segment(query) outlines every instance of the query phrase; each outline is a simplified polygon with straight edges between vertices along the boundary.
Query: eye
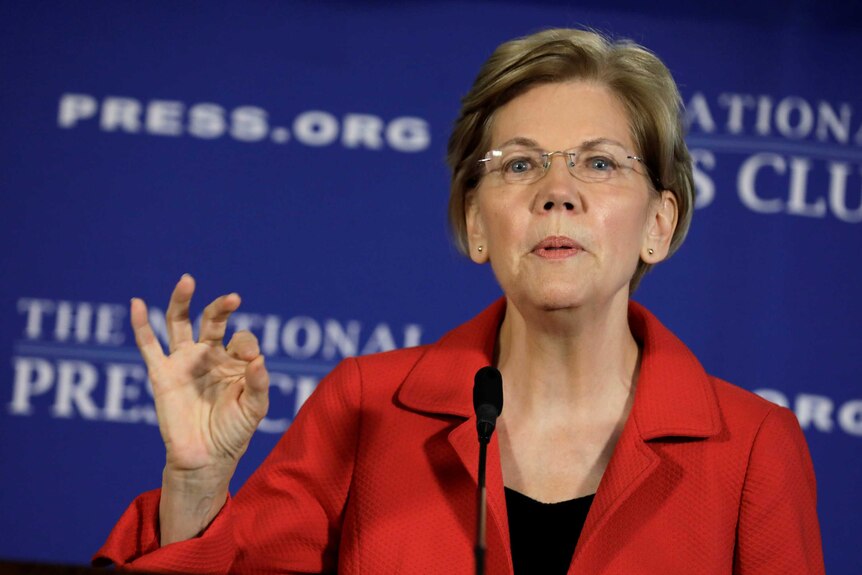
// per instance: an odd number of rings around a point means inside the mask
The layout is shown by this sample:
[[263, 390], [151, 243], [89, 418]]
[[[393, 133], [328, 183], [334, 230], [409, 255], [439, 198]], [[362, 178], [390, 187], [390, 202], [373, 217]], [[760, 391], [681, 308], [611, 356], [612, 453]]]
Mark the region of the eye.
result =
[[516, 175], [523, 174], [532, 170], [538, 167], [537, 160], [528, 156], [513, 156], [504, 160], [502, 164], [502, 172]]
[[617, 163], [613, 158], [605, 156], [592, 156], [585, 159], [585, 164], [589, 169], [602, 172], [614, 171], [618, 166]]

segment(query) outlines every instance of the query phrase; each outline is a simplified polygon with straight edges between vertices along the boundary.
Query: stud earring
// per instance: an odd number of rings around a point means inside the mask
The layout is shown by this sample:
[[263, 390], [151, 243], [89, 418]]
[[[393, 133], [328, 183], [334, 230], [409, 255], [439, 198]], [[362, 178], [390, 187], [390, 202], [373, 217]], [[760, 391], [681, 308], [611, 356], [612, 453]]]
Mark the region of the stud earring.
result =
[[652, 255], [654, 254], [654, 250], [652, 248], [648, 249], [648, 255]]
[[483, 245], [482, 247], [481, 245], [477, 247], [477, 251], [480, 253], [484, 252], [483, 251]]

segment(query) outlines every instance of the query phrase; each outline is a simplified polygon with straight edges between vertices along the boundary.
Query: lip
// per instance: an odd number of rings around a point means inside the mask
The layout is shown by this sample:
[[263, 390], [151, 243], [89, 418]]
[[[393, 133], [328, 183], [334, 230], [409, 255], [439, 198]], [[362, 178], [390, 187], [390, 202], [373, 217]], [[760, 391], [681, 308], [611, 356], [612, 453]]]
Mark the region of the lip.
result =
[[530, 253], [546, 259], [563, 259], [575, 256], [584, 251], [584, 248], [576, 241], [566, 236], [549, 236], [534, 246]]

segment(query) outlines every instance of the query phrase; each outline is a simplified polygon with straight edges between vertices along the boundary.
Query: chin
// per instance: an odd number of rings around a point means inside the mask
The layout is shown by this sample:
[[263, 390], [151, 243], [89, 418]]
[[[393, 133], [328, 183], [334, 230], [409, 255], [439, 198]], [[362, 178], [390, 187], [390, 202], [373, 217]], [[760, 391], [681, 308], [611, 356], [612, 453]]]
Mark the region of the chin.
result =
[[621, 296], [623, 291], [627, 294], [628, 290], [628, 284], [605, 291], [581, 282], [577, 283], [570, 281], [547, 281], [543, 283], [529, 286], [525, 289], [518, 290], [510, 297], [519, 307], [524, 306], [548, 312], [568, 310], [574, 310], [586, 306], [604, 306]]
[[556, 311], [576, 308], [582, 306], [587, 300], [584, 290], [578, 288], [569, 283], [564, 285], [547, 284], [542, 286], [538, 290], [526, 295], [528, 304], [543, 311]]
[[538, 302], [537, 306], [541, 311], [551, 312], [575, 309], [583, 305], [583, 302], [574, 298], [549, 298]]

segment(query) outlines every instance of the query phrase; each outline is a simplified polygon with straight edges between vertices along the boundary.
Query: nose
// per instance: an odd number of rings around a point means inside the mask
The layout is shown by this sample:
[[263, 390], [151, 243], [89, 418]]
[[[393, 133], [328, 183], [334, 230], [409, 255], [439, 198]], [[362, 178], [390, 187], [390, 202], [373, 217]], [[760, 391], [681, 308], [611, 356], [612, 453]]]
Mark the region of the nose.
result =
[[567, 163], [570, 159], [562, 153], [558, 158], [555, 154], [549, 158], [550, 164], [543, 178], [536, 183], [537, 191], [534, 200], [534, 210], [541, 212], [551, 212], [557, 210], [569, 212], [581, 211], [582, 207], [582, 200], [579, 190], [581, 184], [569, 171]]

